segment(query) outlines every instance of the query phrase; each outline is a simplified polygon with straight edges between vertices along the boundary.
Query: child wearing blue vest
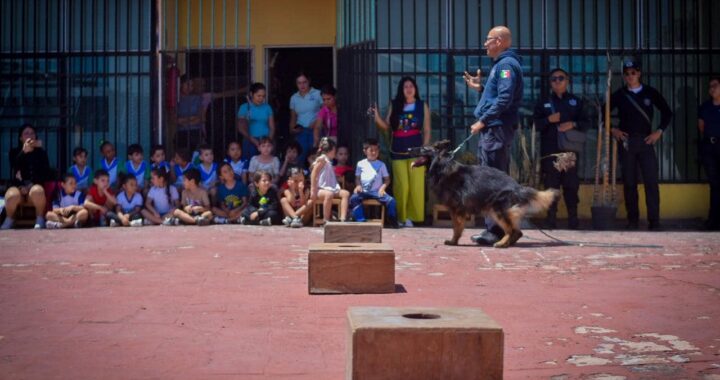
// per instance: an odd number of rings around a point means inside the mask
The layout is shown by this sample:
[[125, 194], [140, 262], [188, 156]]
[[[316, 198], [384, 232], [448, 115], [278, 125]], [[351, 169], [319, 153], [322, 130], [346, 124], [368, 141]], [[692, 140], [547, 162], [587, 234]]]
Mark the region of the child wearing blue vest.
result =
[[172, 181], [179, 192], [181, 192], [184, 188], [184, 175], [189, 169], [193, 168], [191, 161], [191, 154], [189, 150], [182, 148], [176, 151], [173, 161], [171, 165], [172, 169], [171, 171]]
[[63, 176], [63, 181], [55, 199], [52, 203], [52, 211], [49, 211], [46, 216], [46, 228], [50, 229], [74, 227], [81, 227], [87, 220], [89, 215], [88, 211], [83, 207], [84, 201], [84, 194], [77, 189], [77, 183], [73, 174], [68, 173]]
[[111, 142], [107, 141], [103, 141], [100, 146], [100, 151], [103, 157], [101, 161], [101, 168], [107, 172], [109, 176], [109, 184], [110, 188], [114, 189], [118, 189], [118, 177], [119, 169], [124, 166], [116, 156], [116, 150], [114, 146]]
[[140, 144], [131, 144], [128, 148], [127, 152], [128, 160], [125, 164], [125, 173], [131, 176], [135, 177], [138, 187], [138, 191], [144, 192], [146, 181], [150, 179], [150, 171], [147, 162], [144, 161], [143, 149]]
[[77, 189], [83, 192], [86, 192], [92, 182], [92, 171], [88, 165], [87, 167], [87, 150], [82, 147], [76, 147], [73, 151], [73, 158], [74, 164], [68, 169], [68, 173], [72, 174], [75, 178], [77, 185]]
[[166, 160], [166, 154], [165, 149], [163, 145], [153, 145], [150, 152], [150, 170], [158, 169], [162, 168], [169, 174], [171, 170], [170, 164]]
[[120, 178], [122, 190], [116, 197], [117, 202], [116, 209], [116, 214], [111, 220], [111, 226], [117, 225], [138, 227], [143, 225], [142, 215], [141, 213], [143, 206], [143, 198], [139, 191], [136, 177], [122, 174]]
[[246, 186], [248, 180], [247, 175], [247, 171], [249, 162], [242, 159], [242, 149], [240, 143], [233, 141], [228, 144], [226, 152], [227, 156], [224, 161], [230, 165], [236, 177], [236, 179], [242, 181]]
[[198, 149], [200, 153], [200, 163], [195, 166], [201, 172], [201, 179], [200, 183], [201, 187], [210, 193], [211, 197], [213, 197], [215, 192], [215, 186], [217, 182], [217, 165], [214, 161], [214, 154], [211, 146], [207, 145], [201, 145]]

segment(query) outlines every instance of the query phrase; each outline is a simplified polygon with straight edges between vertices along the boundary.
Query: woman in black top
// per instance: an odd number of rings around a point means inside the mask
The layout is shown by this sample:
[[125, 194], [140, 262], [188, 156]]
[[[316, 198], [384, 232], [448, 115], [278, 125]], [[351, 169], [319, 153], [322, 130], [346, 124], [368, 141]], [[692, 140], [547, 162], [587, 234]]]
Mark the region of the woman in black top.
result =
[[14, 186], [8, 189], [5, 195], [6, 220], [0, 228], [7, 229], [12, 228], [16, 211], [19, 205], [28, 203], [35, 207], [37, 217], [35, 228], [44, 228], [44, 217], [46, 206], [46, 198], [43, 185], [49, 176], [49, 162], [47, 153], [42, 147], [42, 142], [37, 139], [37, 135], [33, 125], [25, 124], [21, 129], [19, 137], [19, 146], [10, 150], [9, 159], [12, 178]]

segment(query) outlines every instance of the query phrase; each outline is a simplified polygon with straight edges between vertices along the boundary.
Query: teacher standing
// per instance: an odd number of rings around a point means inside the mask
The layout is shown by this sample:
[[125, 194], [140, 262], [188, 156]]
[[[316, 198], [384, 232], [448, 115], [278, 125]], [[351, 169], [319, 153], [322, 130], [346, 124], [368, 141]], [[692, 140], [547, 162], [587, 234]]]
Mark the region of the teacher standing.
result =
[[296, 78], [296, 84], [298, 91], [291, 96], [290, 103], [291, 116], [290, 119], [290, 133], [301, 146], [302, 150], [299, 158], [300, 162], [304, 162], [307, 155], [312, 149], [313, 139], [313, 126], [317, 115], [323, 103], [320, 91], [310, 86], [310, 79], [305, 73], [299, 73]]
[[386, 118], [382, 120], [376, 107], [373, 107], [375, 125], [384, 130], [390, 130], [392, 135], [391, 154], [393, 181], [393, 194], [396, 200], [398, 219], [401, 226], [410, 227], [417, 222], [424, 222], [425, 212], [424, 208], [425, 196], [425, 166], [411, 168], [414, 157], [407, 153], [409, 149], [429, 145], [431, 136], [431, 117], [428, 104], [422, 100], [415, 80], [410, 77], [403, 77], [398, 85], [396, 95], [389, 106]]

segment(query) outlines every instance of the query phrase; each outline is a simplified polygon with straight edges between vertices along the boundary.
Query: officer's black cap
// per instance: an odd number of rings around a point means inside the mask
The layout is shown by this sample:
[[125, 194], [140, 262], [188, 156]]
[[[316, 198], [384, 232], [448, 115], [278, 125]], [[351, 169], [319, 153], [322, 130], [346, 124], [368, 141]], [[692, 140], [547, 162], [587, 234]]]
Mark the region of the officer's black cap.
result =
[[641, 71], [641, 66], [639, 61], [635, 59], [628, 59], [623, 62], [623, 71], [631, 69], [634, 69], [638, 71]]
[[562, 72], [566, 77], [570, 77], [569, 73], [563, 69], [559, 67], [558, 67], [551, 69], [548, 73], [548, 75], [551, 75], [557, 72]]

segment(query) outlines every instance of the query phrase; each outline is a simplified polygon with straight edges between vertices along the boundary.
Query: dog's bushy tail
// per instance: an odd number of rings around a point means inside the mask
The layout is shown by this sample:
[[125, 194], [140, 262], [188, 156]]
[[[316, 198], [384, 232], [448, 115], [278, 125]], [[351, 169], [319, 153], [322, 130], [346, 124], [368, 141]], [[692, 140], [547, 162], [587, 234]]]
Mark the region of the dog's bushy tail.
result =
[[548, 209], [559, 195], [559, 191], [556, 189], [550, 189], [543, 191], [538, 191], [535, 189], [528, 187], [522, 187], [519, 193], [520, 203], [525, 209], [526, 213], [537, 213]]

